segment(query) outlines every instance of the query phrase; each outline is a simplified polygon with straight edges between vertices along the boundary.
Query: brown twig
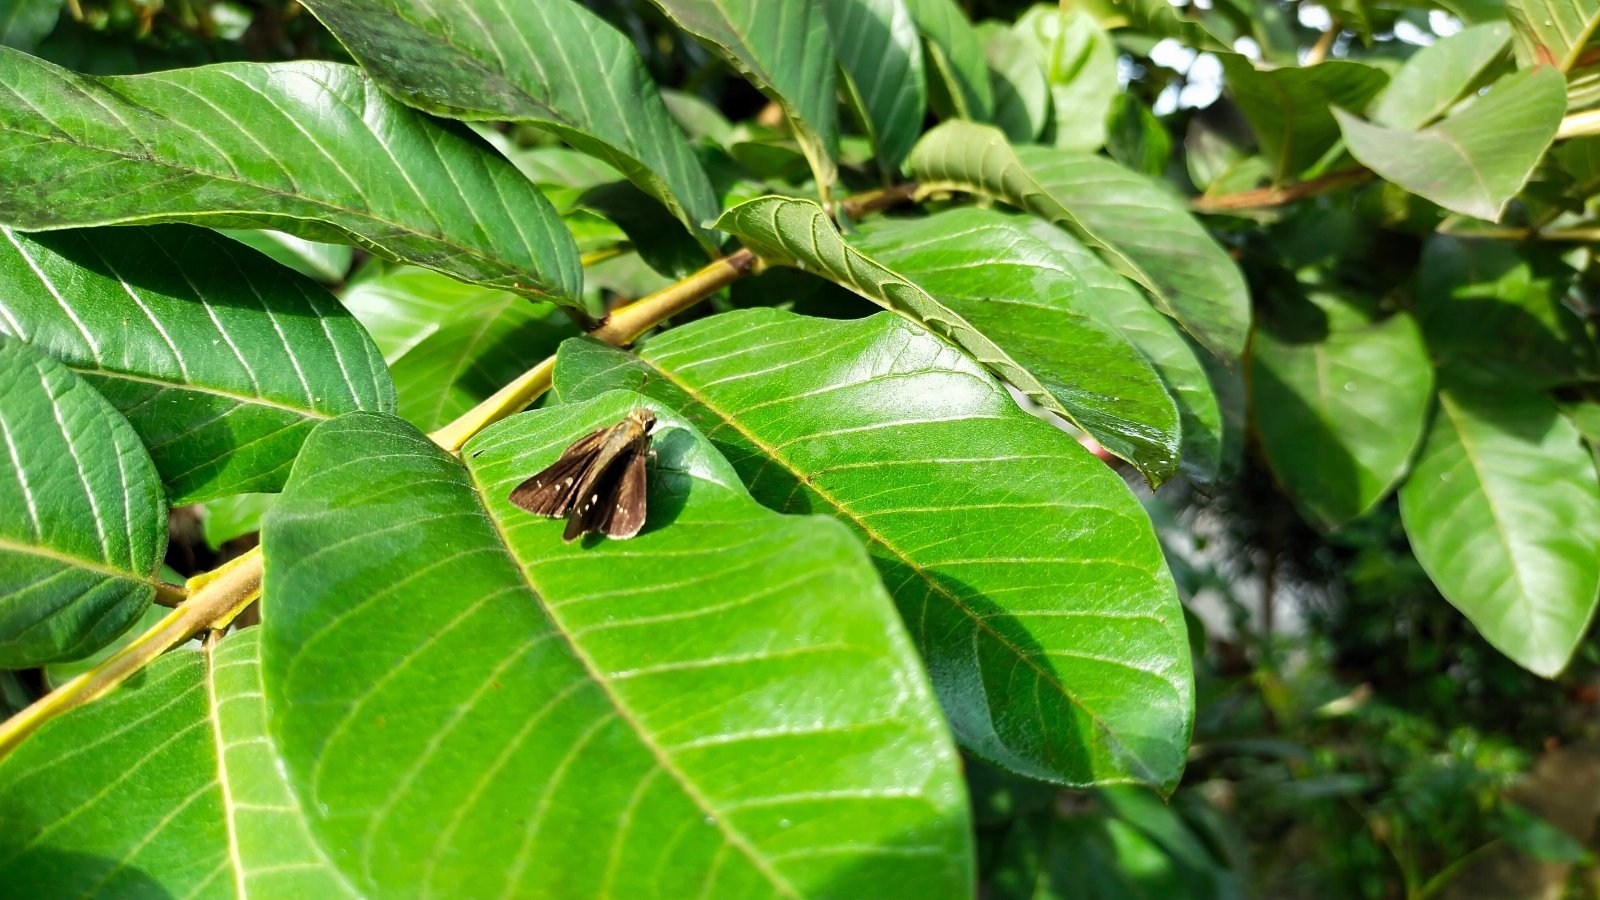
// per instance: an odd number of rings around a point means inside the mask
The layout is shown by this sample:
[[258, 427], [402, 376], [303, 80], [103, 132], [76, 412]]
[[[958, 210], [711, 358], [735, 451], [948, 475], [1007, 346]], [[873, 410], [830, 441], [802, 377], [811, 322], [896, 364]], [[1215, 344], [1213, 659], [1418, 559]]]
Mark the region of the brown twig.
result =
[[1192, 210], [1203, 213], [1279, 206], [1362, 183], [1372, 178], [1375, 173], [1363, 166], [1353, 166], [1305, 181], [1279, 187], [1265, 187], [1229, 194], [1195, 197], [1190, 204]]

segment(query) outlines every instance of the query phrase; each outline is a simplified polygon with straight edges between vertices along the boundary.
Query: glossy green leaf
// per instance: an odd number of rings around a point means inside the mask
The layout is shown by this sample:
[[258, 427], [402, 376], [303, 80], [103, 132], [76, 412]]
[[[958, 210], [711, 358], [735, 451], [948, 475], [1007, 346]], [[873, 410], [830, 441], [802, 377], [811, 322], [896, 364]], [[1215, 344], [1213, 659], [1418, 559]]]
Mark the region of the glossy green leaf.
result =
[[1386, 179], [1452, 211], [1487, 220], [1497, 220], [1509, 200], [1521, 189], [1554, 137], [1566, 107], [1564, 82], [1557, 70], [1543, 66], [1499, 79], [1488, 94], [1428, 128], [1418, 131], [1403, 131], [1372, 125], [1343, 110], [1333, 110], [1352, 155]]
[[1503, 56], [1511, 36], [1510, 26], [1504, 22], [1492, 22], [1464, 29], [1414, 53], [1396, 73], [1371, 105], [1371, 118], [1375, 124], [1402, 130], [1418, 129], [1445, 112], [1479, 81], [1492, 64]]
[[717, 205], [710, 183], [686, 140], [669, 115], [632, 41], [580, 3], [471, 0], [464, 2], [401, 2], [397, 0], [308, 0], [307, 6], [337, 36], [361, 66], [402, 102], [431, 114], [461, 119], [524, 122], [545, 128], [570, 145], [609, 162], [695, 232], [716, 215]]
[[[1170, 476], [1177, 466], [1177, 412], [1155, 374], [1121, 338], [1050, 300], [1034, 279], [1050, 278], [1058, 289], [1069, 276], [1039, 260], [1051, 256], [1047, 247], [1030, 240], [1019, 228], [979, 213], [958, 213], [947, 221], [969, 233], [976, 229], [1003, 245], [1021, 243], [1001, 289], [989, 294], [991, 276], [983, 267], [994, 262], [994, 245], [982, 242], [961, 247], [945, 241], [940, 224], [930, 228], [937, 247], [922, 255], [916, 246], [928, 240], [930, 227], [906, 223], [895, 228], [911, 232], [903, 241], [888, 236], [871, 244], [894, 252], [934, 283], [923, 285], [919, 276], [898, 271], [846, 242], [814, 202], [769, 196], [748, 202], [726, 212], [717, 227], [734, 234], [767, 262], [814, 272], [948, 339], [1042, 407], [1074, 421], [1119, 454], [1139, 465], [1154, 484]], [[1073, 354], [1089, 352], [1103, 362], [1115, 359], [1111, 372], [1069, 371]], [[1115, 403], [1138, 396], [1138, 412], [1119, 416]], [[982, 321], [968, 320], [967, 313], [977, 313]], [[944, 269], [945, 255], [955, 268]]]
[[387, 98], [356, 68], [328, 63], [226, 64], [123, 77], [84, 77], [24, 54], [0, 47], [0, 183], [0, 221], [24, 231], [92, 225], [181, 221], [223, 228], [280, 230], [311, 240], [352, 244], [374, 254], [436, 269], [459, 279], [574, 304], [582, 282], [575, 249], [548, 202], [510, 164], [461, 134]]
[[257, 656], [259, 629], [247, 629], [206, 650], [183, 649], [168, 653], [110, 695], [53, 720], [0, 762], [0, 812], [8, 824], [0, 833], [0, 882], [20, 896], [102, 898], [153, 897], [262, 897], [357, 898], [306, 829], [307, 820], [288, 788], [269, 731]]
[[863, 122], [876, 150], [877, 163], [884, 172], [897, 172], [920, 134], [927, 103], [923, 55], [920, 37], [904, 0], [823, 0], [822, 6], [842, 75], [841, 87]]
[[1016, 21], [1014, 31], [1032, 50], [1034, 58], [1043, 66], [1053, 105], [1053, 128], [1050, 143], [1063, 149], [1091, 152], [1100, 149], [1107, 136], [1107, 116], [1120, 89], [1117, 74], [1117, 49], [1113, 40], [1089, 12], [1076, 5], [1041, 4], [1035, 6]]
[[1160, 483], [1177, 471], [1180, 431], [1177, 406], [1151, 364], [1120, 332], [1083, 310], [1095, 302], [1087, 296], [1090, 287], [1075, 273], [1068, 258], [1025, 232], [1030, 219], [974, 208], [956, 208], [924, 218], [870, 221], [851, 242], [856, 248], [927, 293], [968, 322], [1037, 378], [1077, 424], [1109, 451], [1136, 464], [1152, 482]]
[[780, 516], [753, 503], [728, 465], [685, 421], [660, 409], [647, 529], [635, 539], [561, 542], [561, 523], [527, 514], [505, 500], [509, 490], [590, 429], [617, 422], [641, 398], [617, 394], [513, 417], [473, 439], [457, 461], [398, 419], [354, 413], [317, 430], [266, 528], [264, 683], [291, 783], [314, 814], [311, 826], [359, 888], [373, 895], [863, 897], [907, 889], [918, 896], [956, 897], [971, 889], [969, 825], [956, 754], [915, 655], [864, 552], [843, 527], [821, 518]]
[[822, 3], [811, 0], [651, 0], [678, 26], [698, 38], [782, 109], [812, 171], [824, 202], [829, 198], [836, 171], [838, 145], [835, 103], [836, 64]]
[[463, 414], [554, 352], [563, 339], [580, 333], [570, 319], [549, 305], [533, 306], [512, 293], [484, 291], [465, 309], [456, 310], [451, 318], [413, 346], [391, 366], [401, 416], [426, 431], [436, 430]]
[[1052, 97], [1043, 67], [1028, 43], [1003, 23], [985, 21], [977, 26], [989, 68], [989, 78], [994, 99], [993, 121], [1012, 142], [1029, 143], [1042, 134], [1050, 120]]
[[1383, 318], [1361, 304], [1328, 294], [1315, 294], [1257, 328], [1252, 346], [1250, 383], [1256, 433], [1274, 476], [1310, 518], [1326, 527], [1340, 526], [1371, 509], [1402, 478], [1422, 437], [1432, 400], [1433, 368], [1416, 321], [1404, 311]]
[[167, 542], [166, 506], [156, 471], [133, 429], [105, 399], [64, 365], [20, 341], [0, 335], [0, 541], [0, 668], [25, 668], [89, 654], [113, 639], [140, 615], [156, 594], [157, 575]]
[[0, 6], [0, 45], [30, 51], [55, 28], [65, 0], [5, 0]]
[[1194, 347], [1173, 320], [1157, 311], [1132, 283], [1114, 271], [1069, 233], [1037, 218], [1026, 227], [1031, 234], [1059, 252], [1087, 290], [1069, 299], [1078, 311], [1116, 330], [1132, 343], [1156, 369], [1179, 410], [1181, 429], [1180, 468], [1187, 477], [1203, 483], [1215, 481], [1222, 467], [1223, 424], [1220, 403], [1202, 360], [1210, 355]]
[[637, 387], [700, 424], [734, 464], [756, 498], [778, 510], [832, 514], [865, 541], [923, 655], [958, 738], [969, 752], [1029, 777], [1076, 785], [1131, 781], [1171, 790], [1183, 766], [1192, 713], [1192, 677], [1182, 613], [1149, 520], [1120, 478], [1068, 435], [1022, 411], [981, 366], [909, 322], [887, 313], [852, 322], [811, 319], [772, 309], [752, 309], [703, 319], [656, 337], [637, 358], [591, 341], [568, 341], [558, 357], [554, 389], [564, 403], [617, 386]]
[[260, 530], [262, 518], [276, 501], [278, 494], [246, 493], [219, 498], [203, 504], [201, 511], [202, 535], [208, 547], [215, 551], [231, 540], [255, 533]]
[[1414, 553], [1445, 598], [1470, 619], [1488, 641], [1521, 666], [1551, 678], [1565, 667], [1589, 625], [1600, 590], [1600, 486], [1594, 461], [1573, 425], [1543, 393], [1447, 381], [1424, 447], [1400, 493], [1402, 519]]
[[178, 225], [136, 229], [75, 230], [27, 235], [0, 228], [0, 332], [18, 337], [68, 364], [125, 414], [151, 454], [173, 503], [187, 503], [244, 491], [273, 491], [282, 485], [300, 445], [314, 423], [356, 409], [391, 410], [395, 392], [376, 348], [360, 327], [322, 287], [213, 232]]
[[1572, 67], [1600, 25], [1600, 3], [1595, 0], [1506, 0], [1505, 11], [1514, 29], [1518, 62], [1525, 68], [1542, 63], [1556, 65], [1564, 72]]
[[950, 122], [931, 130], [913, 151], [908, 164], [915, 175], [931, 187], [964, 190], [1007, 202], [1066, 228], [1104, 254], [1108, 262], [1150, 291], [1158, 307], [1174, 318], [1209, 349], [1230, 361], [1242, 353], [1249, 329], [1249, 295], [1239, 269], [1176, 197], [1163, 187], [1102, 158], [1039, 147], [1011, 148], [997, 129], [963, 122]]
[[349, 271], [353, 258], [353, 250], [350, 246], [309, 241], [286, 233], [267, 230], [231, 230], [219, 230], [227, 236], [302, 274], [327, 284], [337, 284], [343, 281]]
[[945, 116], [987, 121], [992, 117], [994, 100], [988, 77], [988, 69], [982, 41], [970, 20], [954, 0], [904, 0], [926, 44], [931, 74], [937, 79], [929, 100]]
[[1600, 378], [1600, 360], [1583, 318], [1565, 304], [1579, 274], [1552, 249], [1512, 245], [1496, 240], [1473, 241], [1438, 235], [1427, 240], [1417, 270], [1417, 309], [1430, 351], [1443, 365], [1464, 364], [1487, 372], [1502, 381], [1542, 389]]
[[1276, 181], [1287, 181], [1314, 165], [1340, 138], [1340, 128], [1334, 117], [1334, 106], [1362, 112], [1389, 80], [1387, 73], [1364, 63], [1348, 60], [1328, 60], [1315, 65], [1258, 69], [1250, 59], [1237, 54], [1219, 54], [1226, 78], [1227, 89], [1254, 130], [1263, 153], [1276, 164]]

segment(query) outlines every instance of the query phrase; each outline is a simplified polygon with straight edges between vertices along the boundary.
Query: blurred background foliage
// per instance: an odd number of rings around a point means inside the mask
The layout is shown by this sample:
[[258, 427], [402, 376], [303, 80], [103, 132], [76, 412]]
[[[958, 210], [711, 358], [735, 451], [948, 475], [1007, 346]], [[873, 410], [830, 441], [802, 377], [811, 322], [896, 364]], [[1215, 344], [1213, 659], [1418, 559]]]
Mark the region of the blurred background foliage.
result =
[[[1194, 743], [1185, 782], [1168, 804], [1138, 787], [1069, 792], [970, 763], [984, 896], [994, 898], [1273, 898], [1580, 897], [1600, 894], [1592, 828], [1600, 808], [1600, 652], [1591, 637], [1555, 682], [1532, 675], [1492, 648], [1436, 590], [1408, 548], [1395, 499], [1332, 534], [1312, 526], [1277, 486], [1252, 442], [1231, 477], [1201, 492], [1179, 480], [1146, 497], [1190, 610], [1199, 695]], [[337, 42], [294, 0], [7, 0], [0, 40], [80, 72], [121, 74], [234, 60], [347, 59]], [[1412, 284], [1442, 212], [1382, 183], [1368, 190], [1321, 196], [1250, 215], [1207, 219], [1248, 275], [1259, 316], [1272, 317], [1275, 299], [1300, 297], [1309, 283], [1383, 301]], [[1240, 113], [1224, 95], [1218, 60], [1137, 28], [1116, 29], [1119, 91], [1109, 104], [1105, 150], [1119, 161], [1192, 191], [1257, 184]], [[1338, 0], [1322, 5], [1268, 0], [1212, 0], [1182, 9], [1221, 36], [1267, 60], [1291, 64], [1359, 42], [1363, 61], [1391, 68], [1491, 0], [1426, 3]], [[708, 129], [759, 118], [766, 100], [643, 0], [582, 0], [634, 39], [657, 81], [704, 115]], [[248, 497], [201, 514], [178, 510], [169, 561], [183, 575], [204, 570], [248, 545], [262, 506]], [[791, 302], [835, 315], [869, 311], [852, 297], [776, 272], [741, 286], [733, 295], [797, 291]], [[1593, 270], [1579, 271], [1558, 248], [1525, 257], [1564, 278], [1569, 305], [1592, 310]], [[636, 264], [590, 278], [614, 294], [636, 296], [663, 282]], [[1015, 22], [1035, 4], [1021, 0], [966, 0], [960, 4], [974, 21]], [[752, 150], [742, 164], [804, 175], [799, 154]], [[0, 672], [0, 706], [19, 708], [38, 687]], [[1552, 172], [1535, 175], [1535, 189], [1559, 205], [1572, 177]], [[1081, 0], [1108, 27], [1125, 21], [1129, 9], [1110, 0]], [[359, 285], [376, 263], [359, 259], [350, 285]], [[1511, 216], [1533, 214], [1527, 199]]]

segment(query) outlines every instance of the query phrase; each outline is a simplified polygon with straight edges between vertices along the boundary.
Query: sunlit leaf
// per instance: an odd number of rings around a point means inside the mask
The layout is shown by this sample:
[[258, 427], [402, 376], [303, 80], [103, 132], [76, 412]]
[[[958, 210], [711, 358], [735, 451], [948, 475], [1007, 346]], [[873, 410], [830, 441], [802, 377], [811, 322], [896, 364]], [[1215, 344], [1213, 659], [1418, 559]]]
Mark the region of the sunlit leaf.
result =
[[1192, 714], [1192, 679], [1183, 616], [1149, 521], [1120, 478], [1069, 436], [1022, 411], [979, 365], [909, 322], [887, 313], [848, 323], [758, 308], [704, 319], [658, 336], [636, 358], [590, 341], [567, 341], [558, 358], [554, 389], [564, 402], [623, 386], [637, 388], [700, 424], [734, 464], [756, 498], [779, 510], [826, 513], [849, 525], [868, 548], [925, 658], [939, 696], [963, 746], [977, 756], [1031, 777], [1072, 784], [1139, 782], [1171, 791], [1182, 768]]
[[166, 507], [156, 470], [131, 427], [96, 391], [64, 365], [17, 340], [0, 335], [0, 532], [0, 668], [24, 668], [86, 655], [103, 646], [138, 618], [156, 594], [156, 576], [167, 542]]
[[565, 303], [576, 303], [582, 281], [575, 247], [547, 201], [509, 163], [467, 137], [387, 98], [357, 68], [311, 61], [267, 65], [236, 63], [109, 78], [81, 76], [19, 52], [0, 47], [0, 183], [0, 223], [26, 230], [175, 221], [238, 229], [272, 228], [311, 240], [351, 244], [379, 256], [437, 269], [457, 278]]
[[642, 398], [619, 393], [513, 417], [476, 437], [456, 460], [399, 419], [354, 413], [316, 431], [262, 536], [267, 566], [262, 670], [276, 738], [296, 794], [311, 813], [310, 828], [363, 893], [585, 897], [960, 895], [971, 882], [968, 819], [957, 758], [922, 670], [867, 557], [845, 528], [821, 518], [780, 516], [753, 503], [726, 462], [682, 419], [660, 408], [647, 525], [636, 539], [562, 543], [562, 523], [528, 514], [506, 501], [509, 490], [590, 429], [616, 422]]
[[920, 134], [927, 101], [921, 40], [904, 0], [825, 0], [821, 5], [826, 16], [832, 41], [842, 72], [842, 87], [857, 109], [876, 148], [877, 162], [884, 171], [896, 172]]
[[282, 486], [302, 440], [316, 422], [356, 409], [392, 410], [395, 392], [376, 348], [360, 326], [323, 288], [224, 237], [200, 228], [164, 226], [134, 229], [91, 229], [29, 234], [0, 229], [0, 332], [19, 337], [68, 364], [126, 415], [152, 456], [173, 502], [184, 503], [246, 491], [273, 491]]

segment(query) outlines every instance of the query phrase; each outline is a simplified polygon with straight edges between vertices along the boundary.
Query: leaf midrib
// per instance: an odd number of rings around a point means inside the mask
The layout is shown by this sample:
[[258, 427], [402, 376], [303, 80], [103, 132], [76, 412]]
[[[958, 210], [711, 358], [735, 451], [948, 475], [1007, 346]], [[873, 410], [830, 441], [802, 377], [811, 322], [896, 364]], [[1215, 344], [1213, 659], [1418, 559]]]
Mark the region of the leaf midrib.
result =
[[188, 382], [183, 382], [138, 375], [121, 371], [90, 366], [68, 365], [72, 370], [82, 375], [95, 376], [157, 386], [167, 390], [188, 391], [216, 396], [236, 401], [240, 403], [277, 409], [305, 418], [320, 420], [332, 419], [332, 415], [313, 409], [296, 407], [263, 397], [244, 394], [222, 388]]
[[662, 748], [657, 745], [634, 712], [613, 689], [603, 672], [573, 637], [571, 629], [562, 620], [556, 607], [545, 601], [546, 593], [538, 588], [528, 568], [522, 565], [511, 547], [501, 522], [483, 501], [488, 489], [478, 478], [478, 473], [471, 467], [464, 467], [484, 515], [497, 542], [520, 579], [539, 603], [540, 608], [573, 656], [583, 667], [590, 680], [606, 697], [618, 716], [652, 755], [660, 769], [672, 777], [684, 794], [722, 833], [729, 844], [735, 847], [768, 882], [785, 896], [800, 900], [803, 895], [780, 874], [771, 865], [729, 821]]
[[977, 629], [984, 632], [1037, 674], [1046, 683], [1054, 687], [1087, 717], [1112, 746], [1152, 784], [1164, 783], [1137, 754], [1133, 753], [1093, 710], [1061, 682], [1055, 674], [1041, 665], [963, 604], [959, 598], [932, 578], [924, 567], [878, 533], [845, 504], [811, 481], [809, 477], [773, 448], [756, 437], [732, 417], [670, 371], [654, 361], [648, 361], [653, 368], [692, 399], [714, 414], [794, 476], [798, 482], [845, 517], [871, 540], [903, 562], [933, 590], [969, 619]]
[[18, 543], [8, 538], [0, 537], [0, 552], [14, 552], [53, 560], [61, 563], [107, 576], [152, 587], [159, 592], [163, 589], [174, 587], [156, 579], [153, 575], [143, 576], [134, 573], [117, 570], [106, 563], [93, 561], [77, 556], [41, 546]]

